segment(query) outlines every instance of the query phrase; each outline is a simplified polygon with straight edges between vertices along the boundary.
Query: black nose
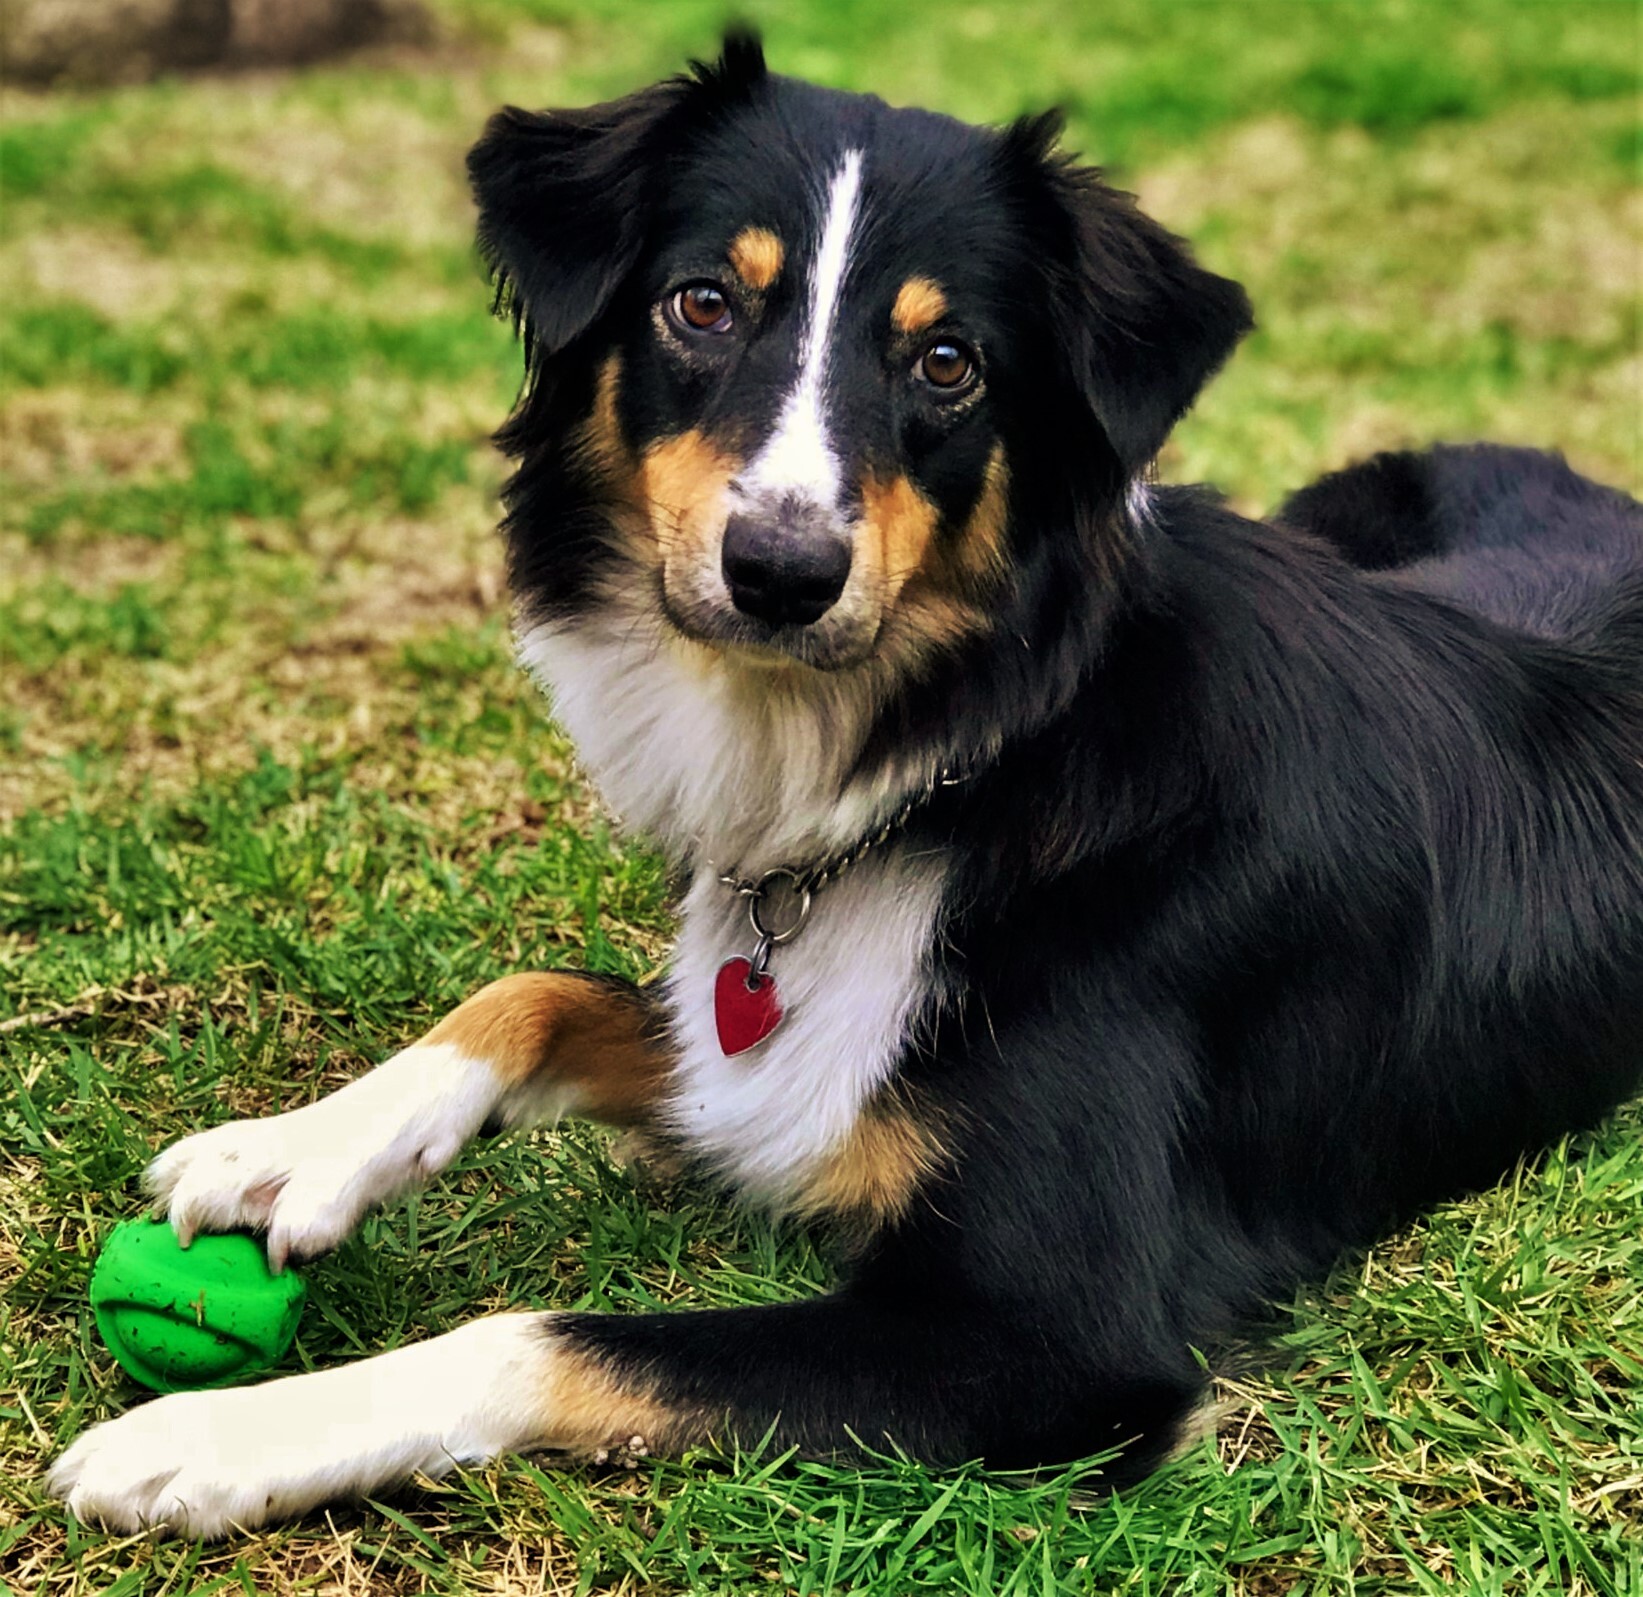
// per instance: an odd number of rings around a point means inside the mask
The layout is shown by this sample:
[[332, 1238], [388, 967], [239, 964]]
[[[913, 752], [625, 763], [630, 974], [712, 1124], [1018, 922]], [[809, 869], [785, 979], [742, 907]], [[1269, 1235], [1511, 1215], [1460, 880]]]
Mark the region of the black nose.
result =
[[727, 522], [723, 539], [722, 570], [736, 609], [771, 625], [810, 625], [831, 609], [843, 591], [851, 567], [851, 544], [834, 534], [805, 524], [805, 517], [785, 517], [773, 522], [747, 515], [733, 515]]

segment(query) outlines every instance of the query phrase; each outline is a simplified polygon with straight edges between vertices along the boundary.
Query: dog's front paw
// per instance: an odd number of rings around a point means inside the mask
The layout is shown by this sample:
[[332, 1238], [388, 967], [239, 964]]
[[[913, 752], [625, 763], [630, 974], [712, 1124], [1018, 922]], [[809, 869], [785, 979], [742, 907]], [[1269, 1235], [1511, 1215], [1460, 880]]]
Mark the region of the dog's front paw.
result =
[[[154, 1529], [192, 1538], [214, 1538], [299, 1514], [323, 1502], [355, 1496], [420, 1469], [435, 1470], [451, 1461], [419, 1436], [406, 1436], [404, 1417], [348, 1413], [347, 1388], [337, 1389], [337, 1374], [295, 1377], [235, 1391], [185, 1393], [159, 1398], [92, 1428], [69, 1448], [48, 1475], [47, 1490], [65, 1501], [77, 1520], [122, 1532]], [[318, 1400], [327, 1395], [340, 1400], [341, 1415]]]
[[443, 1169], [479, 1128], [499, 1100], [498, 1082], [489, 1067], [442, 1045], [410, 1047], [368, 1075], [315, 1104], [267, 1119], [235, 1121], [186, 1138], [159, 1154], [146, 1173], [144, 1185], [164, 1209], [185, 1247], [197, 1232], [248, 1229], [267, 1231], [269, 1260], [274, 1267], [329, 1250], [351, 1233], [369, 1208], [404, 1193]]
[[262, 1395], [269, 1387], [238, 1391], [187, 1393], [159, 1398], [91, 1429], [70, 1447], [48, 1475], [47, 1490], [65, 1501], [77, 1520], [123, 1533], [159, 1528], [189, 1537], [216, 1537], [301, 1510], [328, 1497], [323, 1427], [307, 1438], [269, 1431], [272, 1415]]
[[433, 1340], [315, 1374], [302, 1374], [236, 1390], [185, 1393], [158, 1398], [89, 1430], [68, 1449], [48, 1474], [46, 1486], [82, 1521], [122, 1532], [157, 1529], [204, 1539], [294, 1516], [323, 1503], [365, 1495], [421, 1474], [437, 1476], [460, 1464], [486, 1460], [544, 1436], [543, 1401], [552, 1354], [542, 1315], [506, 1315], [478, 1321]]

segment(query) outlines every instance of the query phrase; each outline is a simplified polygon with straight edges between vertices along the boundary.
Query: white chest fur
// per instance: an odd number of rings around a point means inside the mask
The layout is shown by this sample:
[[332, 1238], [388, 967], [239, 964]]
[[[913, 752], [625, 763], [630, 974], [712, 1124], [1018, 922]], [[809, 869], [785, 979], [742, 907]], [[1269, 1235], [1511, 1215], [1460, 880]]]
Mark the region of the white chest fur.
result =
[[943, 861], [896, 844], [868, 856], [820, 894], [803, 934], [774, 953], [771, 966], [786, 1014], [779, 1028], [750, 1052], [727, 1059], [719, 1048], [714, 1015], [714, 978], [725, 960], [754, 951], [745, 903], [718, 881], [711, 860], [751, 875], [778, 865], [809, 862], [847, 848], [895, 812], [904, 794], [933, 779], [933, 772], [883, 772], [867, 783], [845, 779], [867, 729], [868, 698], [844, 680], [807, 677], [797, 687], [776, 673], [739, 670], [719, 653], [687, 644], [645, 609], [613, 605], [608, 612], [579, 623], [538, 625], [521, 639], [521, 657], [553, 695], [556, 712], [605, 797], [628, 822], [698, 867], [682, 908], [682, 928], [666, 990], [679, 1060], [665, 1115], [688, 1146], [748, 1195], [779, 1203], [846, 1140], [864, 1103], [891, 1075], [908, 1035], [935, 1003], [935, 945], [946, 871]]
[[612, 603], [607, 612], [574, 625], [549, 623], [534, 627], [520, 639], [520, 659], [552, 696], [555, 712], [603, 795], [626, 824], [658, 841], [673, 857], [710, 858], [752, 873], [846, 848], [894, 812], [903, 793], [933, 779], [934, 769], [881, 769], [871, 780], [846, 779], [869, 728], [872, 693], [859, 679], [739, 667], [714, 650], [688, 642], [646, 610]]
[[817, 898], [811, 918], [799, 938], [774, 952], [771, 965], [785, 1013], [780, 1027], [749, 1052], [727, 1059], [719, 1048], [714, 1015], [714, 979], [724, 960], [753, 951], [745, 904], [706, 871], [698, 873], [683, 907], [683, 925], [666, 991], [679, 1058], [666, 1112], [671, 1125], [689, 1146], [749, 1196], [780, 1203], [846, 1140], [865, 1101], [891, 1076], [906, 1039], [935, 1002], [933, 952], [945, 873], [939, 861], [895, 848], [854, 868]]

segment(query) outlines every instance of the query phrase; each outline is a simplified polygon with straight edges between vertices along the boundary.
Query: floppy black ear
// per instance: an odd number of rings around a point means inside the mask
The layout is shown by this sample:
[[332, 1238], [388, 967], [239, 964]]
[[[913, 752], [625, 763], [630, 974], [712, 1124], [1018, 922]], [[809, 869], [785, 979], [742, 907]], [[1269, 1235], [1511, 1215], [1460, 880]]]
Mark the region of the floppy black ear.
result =
[[1096, 172], [1052, 151], [1061, 120], [1053, 115], [1020, 121], [1005, 135], [1011, 155], [1035, 167], [1059, 216], [1061, 243], [1053, 293], [1071, 368], [1127, 475], [1133, 476], [1155, 457], [1176, 421], [1254, 322], [1250, 305], [1242, 286], [1198, 267], [1186, 244], [1140, 212], [1134, 196], [1109, 188]]
[[497, 280], [499, 307], [507, 305], [539, 354], [551, 354], [564, 347], [596, 320], [635, 261], [642, 244], [650, 162], [645, 157], [680, 104], [681, 87], [669, 81], [619, 100], [583, 109], [535, 113], [509, 106], [493, 115], [467, 162], [479, 213], [478, 243]]
[[752, 33], [731, 33], [717, 62], [692, 64], [692, 72], [611, 102], [574, 110], [531, 112], [510, 106], [494, 114], [468, 158], [468, 170], [479, 212], [479, 245], [497, 280], [499, 305], [510, 305], [537, 358], [559, 351], [594, 323], [640, 255], [653, 196], [683, 126], [706, 106], [745, 94], [766, 76], [762, 50]]

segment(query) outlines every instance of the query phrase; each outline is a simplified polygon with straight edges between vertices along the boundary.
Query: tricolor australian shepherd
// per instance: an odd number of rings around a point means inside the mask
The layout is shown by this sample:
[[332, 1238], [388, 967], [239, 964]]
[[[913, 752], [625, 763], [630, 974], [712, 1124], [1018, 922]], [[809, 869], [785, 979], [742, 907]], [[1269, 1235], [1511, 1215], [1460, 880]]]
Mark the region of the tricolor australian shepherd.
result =
[[616, 812], [667, 851], [686, 880], [672, 972], [654, 991], [565, 971], [513, 975], [483, 990], [366, 1078], [305, 1109], [195, 1134], [159, 1156], [149, 1180], [179, 1233], [256, 1227], [277, 1264], [334, 1246], [367, 1211], [441, 1170], [478, 1131], [576, 1114], [646, 1131], [747, 1200], [843, 1228], [853, 1243], [835, 1292], [782, 1306], [658, 1314], [502, 1314], [377, 1358], [245, 1389], [167, 1396], [90, 1431], [59, 1461], [52, 1482], [81, 1518], [209, 1536], [518, 1449], [668, 1450], [764, 1435], [827, 1456], [892, 1444], [930, 1461], [1032, 1466], [1118, 1448], [1110, 1479], [1134, 1479], [1172, 1449], [1205, 1384], [1199, 1354], [1340, 1256], [1615, 1106], [1643, 1073], [1643, 508], [1541, 454], [1487, 447], [1387, 456], [1319, 482], [1260, 525], [1198, 489], [1151, 486], [1147, 469], [1174, 423], [1251, 323], [1246, 296], [1055, 145], [1048, 118], [992, 131], [767, 74], [757, 43], [733, 37], [718, 62], [604, 106], [495, 116], [470, 159], [482, 242], [524, 338], [527, 384], [500, 440], [516, 461], [505, 522], [523, 653]]

